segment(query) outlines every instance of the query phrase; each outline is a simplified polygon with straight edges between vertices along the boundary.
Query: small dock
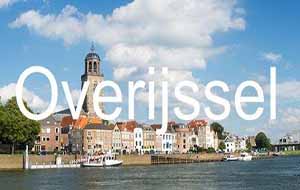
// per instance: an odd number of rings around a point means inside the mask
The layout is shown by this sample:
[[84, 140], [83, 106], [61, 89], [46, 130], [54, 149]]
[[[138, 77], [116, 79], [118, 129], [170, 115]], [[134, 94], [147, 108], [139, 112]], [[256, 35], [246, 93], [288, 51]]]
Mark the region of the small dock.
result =
[[63, 164], [59, 165], [55, 164], [45, 164], [41, 165], [33, 165], [29, 166], [29, 169], [52, 169], [56, 168], [54, 169], [63, 168], [79, 168], [82, 166], [79, 164]]

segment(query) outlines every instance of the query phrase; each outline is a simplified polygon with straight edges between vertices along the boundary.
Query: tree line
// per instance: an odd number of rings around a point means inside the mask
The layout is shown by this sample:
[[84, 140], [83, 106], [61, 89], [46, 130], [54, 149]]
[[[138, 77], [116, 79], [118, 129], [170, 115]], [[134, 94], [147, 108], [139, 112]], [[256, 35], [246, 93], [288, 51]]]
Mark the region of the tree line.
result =
[[[17, 102], [15, 97], [10, 98], [5, 104], [0, 103], [0, 144], [5, 144], [10, 145], [10, 150], [11, 154], [15, 154], [16, 147], [25, 147], [25, 145], [29, 145], [29, 147], [32, 147], [40, 131], [40, 123], [36, 121], [31, 120], [24, 116], [19, 109]], [[25, 106], [28, 110], [32, 112], [32, 110], [28, 107], [25, 101]]]

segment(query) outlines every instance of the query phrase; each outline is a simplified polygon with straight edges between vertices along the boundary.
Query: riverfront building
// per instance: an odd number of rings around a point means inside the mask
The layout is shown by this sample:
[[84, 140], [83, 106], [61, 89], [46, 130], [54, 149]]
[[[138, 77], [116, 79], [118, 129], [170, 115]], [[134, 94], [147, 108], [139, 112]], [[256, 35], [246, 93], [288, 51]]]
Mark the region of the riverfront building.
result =
[[[216, 132], [212, 130], [207, 121], [203, 120], [195, 120], [191, 121], [187, 124], [178, 124], [175, 122], [169, 122], [166, 133], [157, 135], [156, 130], [162, 127], [160, 124], [154, 125], [139, 124], [135, 121], [118, 122], [114, 124], [109, 124], [110, 121], [105, 121], [97, 117], [93, 105], [93, 96], [97, 84], [104, 80], [104, 76], [100, 68], [101, 60], [93, 46], [84, 59], [83, 74], [81, 77], [81, 89], [86, 81], [90, 83], [79, 118], [75, 120], [72, 118], [70, 110], [66, 109], [56, 113], [52, 116], [41, 122], [42, 129], [38, 139], [34, 147], [34, 151], [39, 152], [43, 151], [47, 152], [60, 151], [84, 154], [93, 154], [103, 152], [114, 152], [120, 154], [129, 154], [136, 153], [140, 154], [159, 153], [167, 154], [176, 153], [187, 153], [192, 149], [201, 147], [204, 149], [213, 148], [217, 151], [219, 143]], [[104, 107], [103, 103], [99, 103], [100, 108], [104, 113]], [[99, 95], [103, 95], [102, 91]]]
[[56, 120], [51, 114], [51, 116], [41, 121], [40, 122], [41, 126], [41, 130], [39, 135], [38, 135], [37, 139], [33, 148], [33, 151], [38, 152], [51, 152], [60, 151], [61, 149], [60, 136], [61, 128], [60, 121]]
[[104, 152], [110, 152], [112, 149], [112, 136], [113, 126], [108, 126], [101, 124], [89, 124], [84, 128], [83, 133], [83, 143], [84, 147], [83, 147], [85, 152], [90, 155], [96, 154]]
[[[176, 136], [176, 150], [180, 153], [187, 153], [193, 146], [192, 138], [189, 137], [191, 137], [193, 133], [191, 128], [188, 128], [184, 125], [179, 125], [179, 126], [175, 128]], [[198, 139], [197, 136], [196, 139]]]
[[137, 122], [135, 121], [127, 121], [129, 122], [124, 122], [120, 123], [121, 137], [122, 150], [122, 154], [128, 154], [133, 153], [135, 149], [134, 146], [134, 129], [136, 128], [137, 124]]

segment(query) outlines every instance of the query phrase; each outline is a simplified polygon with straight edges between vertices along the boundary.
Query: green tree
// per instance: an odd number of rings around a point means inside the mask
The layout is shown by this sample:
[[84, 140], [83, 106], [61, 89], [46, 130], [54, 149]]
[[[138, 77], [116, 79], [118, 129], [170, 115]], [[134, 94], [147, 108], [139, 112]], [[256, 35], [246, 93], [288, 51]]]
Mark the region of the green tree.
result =
[[207, 150], [207, 153], [215, 153], [215, 149], [213, 147], [209, 147]]
[[225, 143], [222, 141], [219, 143], [219, 149], [223, 151], [224, 150], [226, 149]]
[[221, 124], [220, 124], [216, 122], [214, 122], [210, 125], [213, 130], [217, 133], [218, 137], [218, 139], [224, 139], [224, 134], [223, 136], [224, 128]]
[[247, 141], [246, 147], [248, 152], [251, 152], [252, 150], [252, 146], [250, 142], [251, 141]]
[[2, 137], [2, 133], [5, 123], [7, 115], [4, 109], [4, 107], [1, 102], [0, 100], [0, 142], [3, 141]]
[[[1, 141], [7, 144], [11, 144], [11, 153], [14, 154], [16, 145], [27, 145], [32, 146], [38, 135], [40, 131], [40, 124], [37, 122], [29, 119], [24, 116], [20, 111], [17, 104], [15, 96], [9, 100], [7, 102], [0, 110], [0, 137]], [[26, 102], [25, 104], [26, 108], [31, 111], [27, 106]]]
[[270, 140], [269, 140], [265, 134], [266, 133], [261, 132], [257, 134], [255, 138], [256, 145], [259, 150], [263, 149], [270, 150], [271, 148]]

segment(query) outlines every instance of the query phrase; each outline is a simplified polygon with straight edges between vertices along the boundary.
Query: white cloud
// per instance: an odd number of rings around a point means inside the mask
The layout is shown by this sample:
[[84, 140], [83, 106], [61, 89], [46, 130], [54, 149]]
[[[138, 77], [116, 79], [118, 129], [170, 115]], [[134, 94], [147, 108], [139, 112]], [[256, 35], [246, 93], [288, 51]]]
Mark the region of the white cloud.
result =
[[[207, 63], [206, 59], [214, 55], [224, 51], [224, 48], [217, 48], [213, 46], [213, 34], [220, 32], [226, 32], [233, 29], [238, 30], [245, 30], [245, 21], [243, 17], [245, 11], [237, 6], [235, 0], [226, 1], [210, 0], [168, 0], [164, 1], [158, 0], [135, 0], [135, 1], [114, 10], [111, 15], [105, 16], [98, 14], [90, 13], [84, 14], [78, 11], [75, 7], [68, 5], [58, 15], [50, 14], [41, 14], [40, 12], [33, 10], [28, 11], [20, 15], [15, 21], [9, 25], [13, 28], [27, 27], [30, 30], [42, 36], [54, 39], [62, 39], [66, 45], [70, 45], [81, 40], [93, 41], [106, 48], [107, 52], [106, 58], [114, 65], [115, 73], [124, 73], [126, 66], [132, 72], [144, 71], [144, 69], [151, 65], [156, 67], [167, 66], [171, 69], [182, 69], [186, 70], [197, 69], [204, 69]], [[131, 76], [125, 74], [121, 75], [115, 75], [120, 80], [121, 76], [126, 77]]]
[[283, 123], [288, 124], [297, 124], [299, 127], [300, 123], [300, 108], [288, 107], [290, 108], [288, 108], [283, 111], [282, 110], [282, 115], [281, 119], [283, 120]]
[[9, 6], [12, 2], [11, 0], [0, 0], [0, 8]]
[[278, 93], [279, 97], [291, 99], [296, 99], [300, 100], [300, 81], [286, 81], [288, 82], [283, 82], [278, 84]]
[[[191, 107], [179, 101], [175, 98], [174, 90], [179, 81], [191, 81], [198, 85], [199, 91], [198, 93], [194, 93], [190, 88], [186, 88], [182, 89], [184, 92], [184, 94], [194, 98], [200, 102], [203, 102], [204, 98], [204, 85], [198, 80], [193, 77], [192, 72], [188, 71], [176, 70], [169, 70], [167, 77], [163, 75], [160, 70], [157, 70], [154, 75], [146, 75], [144, 76], [144, 80], [149, 81], [154, 81], [156, 86], [154, 97], [155, 97], [155, 103], [156, 107], [160, 107], [162, 104], [161, 99], [162, 101], [162, 81], [167, 81], [168, 83], [168, 92], [169, 105], [170, 107], [181, 106], [182, 108], [186, 108], [188, 109]], [[148, 90], [150, 89], [147, 89], [143, 91], [137, 91], [136, 97], [136, 101], [137, 100], [146, 104], [148, 103]]]
[[74, 105], [76, 105], [77, 104], [80, 97], [81, 91], [82, 90], [77, 89], [73, 89], [72, 91], [71, 89], [71, 94], [73, 101]]
[[[277, 83], [277, 95], [279, 98], [291, 100], [300, 100], [300, 81], [284, 81], [286, 82]], [[271, 86], [267, 85], [264, 88], [265, 92], [268, 94], [270, 94], [270, 87]]]
[[[41, 110], [47, 108], [48, 104], [47, 102], [43, 100], [38, 96], [36, 94], [25, 88], [23, 90], [23, 96], [24, 100], [28, 103], [28, 106], [34, 110]], [[7, 85], [0, 88], [0, 92], [1, 100], [2, 102], [6, 102], [9, 99], [14, 96], [16, 96], [16, 85], [15, 83], [11, 83]]]
[[0, 8], [8, 7], [9, 6], [21, 0], [0, 0]]
[[43, 36], [51, 38], [63, 38], [66, 44], [70, 44], [74, 43], [77, 39], [78, 41], [83, 34], [82, 28], [83, 30], [82, 23], [78, 19], [80, 15], [75, 7], [71, 6], [66, 6], [58, 16], [51, 15], [47, 15], [43, 16], [39, 12], [32, 10], [28, 11], [24, 13], [17, 19], [9, 25], [14, 28], [16, 27], [27, 26], [31, 30], [32, 30]]
[[[214, 34], [226, 32], [233, 30], [244, 30], [246, 25], [244, 18], [245, 10], [237, 6], [237, 2], [234, 0], [225, 1], [213, 0], [140, 0], [135, 0], [128, 4], [119, 8], [114, 9], [110, 15], [105, 16], [100, 14], [92, 13], [83, 14], [73, 6], [68, 5], [58, 14], [43, 14], [35, 10], [31, 10], [22, 14], [10, 24], [11, 28], [27, 27], [30, 31], [38, 34], [46, 38], [63, 40], [66, 45], [71, 45], [81, 40], [92, 41], [106, 49], [106, 59], [112, 64], [114, 71], [114, 80], [126, 80], [139, 79], [147, 81], [154, 79], [158, 83], [164, 79], [169, 82], [170, 90], [174, 90], [175, 86], [179, 81], [188, 80], [196, 82], [201, 89], [203, 86], [200, 81], [194, 78], [192, 71], [199, 69], [205, 69], [209, 58], [218, 54], [223, 53], [226, 49], [226, 45], [218, 47], [214, 47]], [[157, 74], [149, 77], [146, 73], [149, 66], [154, 66], [157, 70]], [[164, 77], [160, 74], [160, 68], [165, 66], [169, 68], [169, 77]], [[137, 94], [137, 101], [146, 102], [146, 92], [141, 92]], [[174, 97], [170, 97], [170, 105], [177, 105], [178, 103]], [[161, 90], [156, 90], [155, 98], [161, 99]], [[202, 91], [197, 94], [193, 94], [197, 99], [201, 97]], [[159, 106], [160, 102], [155, 105]]]
[[264, 57], [262, 58], [273, 63], [278, 63], [280, 60], [281, 62], [282, 56], [283, 55], [271, 52], [266, 52], [268, 53], [263, 53], [262, 57]]
[[[44, 100], [34, 93], [26, 88], [24, 88], [23, 91], [23, 98], [27, 103], [30, 108], [37, 112], [39, 112], [45, 110], [48, 106], [48, 102]], [[4, 103], [12, 97], [16, 96], [16, 85], [15, 83], [11, 83], [0, 88], [0, 92], [1, 102]], [[57, 106], [57, 110], [61, 109], [64, 106], [58, 105]]]
[[137, 68], [135, 67], [119, 67], [115, 69], [114, 70], [113, 74], [115, 79], [117, 80], [121, 80], [125, 78], [127, 78], [137, 71]]

